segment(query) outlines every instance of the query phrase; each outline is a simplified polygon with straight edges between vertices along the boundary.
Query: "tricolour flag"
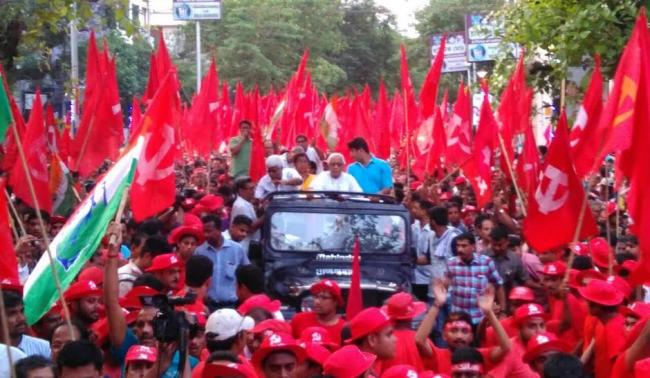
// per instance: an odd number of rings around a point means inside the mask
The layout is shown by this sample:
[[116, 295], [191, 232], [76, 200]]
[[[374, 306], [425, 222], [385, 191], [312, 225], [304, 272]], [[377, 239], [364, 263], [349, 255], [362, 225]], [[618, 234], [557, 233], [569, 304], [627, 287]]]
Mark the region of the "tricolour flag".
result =
[[63, 290], [67, 289], [87, 261], [95, 252], [106, 231], [108, 224], [114, 217], [122, 197], [127, 189], [133, 177], [138, 158], [142, 148], [142, 139], [137, 144], [122, 156], [98, 183], [94, 189], [82, 202], [50, 244], [53, 261], [49, 259], [48, 253], [44, 253], [25, 283], [24, 294], [25, 316], [28, 324], [32, 325], [42, 317], [59, 297], [57, 291], [50, 264], [57, 271]]
[[57, 154], [53, 154], [50, 166], [50, 191], [53, 197], [53, 204], [52, 208], [54, 214], [68, 217], [72, 212], [77, 202], [74, 193], [72, 185], [72, 178], [69, 170]]
[[10, 105], [9, 96], [7, 92], [7, 87], [2, 84], [5, 79], [1, 70], [0, 72], [0, 143], [4, 142], [7, 131], [9, 127], [13, 121], [12, 113]]

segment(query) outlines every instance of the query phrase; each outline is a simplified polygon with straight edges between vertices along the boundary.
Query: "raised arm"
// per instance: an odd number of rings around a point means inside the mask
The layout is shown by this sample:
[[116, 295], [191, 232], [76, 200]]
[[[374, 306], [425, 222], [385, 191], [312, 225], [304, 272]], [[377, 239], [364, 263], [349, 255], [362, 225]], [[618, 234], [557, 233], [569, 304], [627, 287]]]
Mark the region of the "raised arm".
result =
[[478, 303], [479, 307], [485, 316], [490, 326], [492, 326], [495, 332], [497, 338], [498, 346], [494, 347], [490, 350], [489, 357], [491, 362], [495, 363], [499, 361], [511, 350], [512, 344], [505, 330], [494, 312], [494, 308], [495, 290], [493, 286], [488, 286], [484, 292], [478, 296]]
[[419, 326], [416, 332], [415, 339], [416, 345], [421, 356], [424, 357], [431, 357], [434, 355], [434, 351], [431, 345], [428, 341], [428, 338], [435, 326], [436, 320], [441, 306], [444, 306], [447, 300], [448, 292], [444, 281], [435, 278], [432, 284], [433, 286], [434, 302], [426, 314]]
[[111, 344], [115, 347], [121, 346], [125, 338], [127, 327], [125, 317], [122, 309], [119, 303], [119, 286], [117, 268], [118, 270], [118, 257], [120, 253], [120, 247], [122, 243], [122, 225], [119, 223], [111, 223], [108, 229], [107, 235], [113, 242], [109, 244], [108, 249], [107, 260], [104, 267], [104, 277], [103, 290], [105, 310], [108, 319], [109, 337]]

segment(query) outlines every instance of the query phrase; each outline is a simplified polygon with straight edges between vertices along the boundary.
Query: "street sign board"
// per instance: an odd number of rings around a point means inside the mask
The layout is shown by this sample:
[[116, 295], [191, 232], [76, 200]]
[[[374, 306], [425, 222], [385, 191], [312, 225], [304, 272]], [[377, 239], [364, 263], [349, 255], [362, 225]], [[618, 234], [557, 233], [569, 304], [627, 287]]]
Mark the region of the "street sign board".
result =
[[221, 0], [173, 0], [173, 16], [174, 20], [186, 21], [209, 20], [221, 19]]
[[501, 41], [499, 33], [503, 26], [498, 19], [491, 17], [487, 14], [477, 13], [466, 14], [465, 26], [468, 43], [467, 48], [467, 53], [468, 61], [473, 62], [478, 62], [495, 60], [499, 52], [499, 45]]
[[[444, 62], [442, 72], [457, 72], [466, 71], [469, 69], [469, 65], [467, 61], [465, 36], [465, 32], [453, 32], [451, 33], [447, 33], [447, 38], [445, 50]], [[432, 60], [434, 59], [439, 49], [443, 34], [436, 34], [431, 37], [431, 48]]]

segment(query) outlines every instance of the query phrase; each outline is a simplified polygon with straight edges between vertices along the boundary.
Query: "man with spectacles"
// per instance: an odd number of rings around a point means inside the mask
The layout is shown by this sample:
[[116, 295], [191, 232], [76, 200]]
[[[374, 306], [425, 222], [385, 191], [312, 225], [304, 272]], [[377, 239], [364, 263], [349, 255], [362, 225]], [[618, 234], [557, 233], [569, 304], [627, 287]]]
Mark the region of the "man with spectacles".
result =
[[272, 155], [266, 158], [266, 162], [267, 174], [260, 179], [255, 190], [255, 198], [262, 199], [271, 193], [278, 191], [298, 191], [299, 187], [302, 183], [302, 178], [298, 172], [292, 168], [283, 168], [284, 164], [281, 156], [277, 155]]
[[345, 164], [345, 160], [342, 154], [338, 153], [332, 153], [327, 160], [329, 171], [321, 172], [312, 182], [310, 189], [320, 191], [330, 191], [353, 192], [362, 192], [362, 189], [353, 176], [343, 171]]
[[341, 331], [345, 323], [344, 319], [337, 313], [337, 309], [343, 306], [343, 299], [341, 293], [341, 289], [335, 281], [324, 279], [312, 285], [310, 291], [313, 297], [313, 307], [312, 311], [299, 313], [294, 316], [291, 322], [293, 336], [296, 338], [300, 337], [302, 331], [310, 327], [321, 327], [327, 330], [333, 342], [340, 345], [341, 341]]

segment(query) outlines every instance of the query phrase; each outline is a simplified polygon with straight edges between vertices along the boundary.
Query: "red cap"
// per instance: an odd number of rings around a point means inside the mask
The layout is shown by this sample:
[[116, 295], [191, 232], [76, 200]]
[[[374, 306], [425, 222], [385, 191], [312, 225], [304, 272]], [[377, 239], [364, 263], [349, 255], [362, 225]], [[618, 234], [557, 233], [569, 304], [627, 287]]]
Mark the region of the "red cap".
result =
[[119, 303], [121, 307], [129, 309], [140, 309], [143, 307], [139, 297], [144, 296], [151, 296], [155, 295], [160, 294], [160, 292], [148, 286], [135, 286], [121, 298], [120, 297]]
[[333, 341], [328, 331], [322, 327], [314, 326], [312, 327], [307, 327], [301, 332], [299, 340], [303, 342], [320, 344], [331, 350], [336, 350], [339, 346], [336, 342]]
[[153, 347], [150, 347], [142, 345], [132, 345], [128, 350], [125, 359], [127, 363], [134, 361], [144, 361], [154, 363], [157, 359], [157, 349]]
[[358, 313], [353, 319], [349, 321], [349, 325], [351, 336], [349, 339], [345, 340], [346, 343], [350, 343], [367, 335], [380, 330], [390, 325], [390, 320], [387, 315], [378, 308], [374, 307], [369, 307]]
[[602, 273], [593, 269], [590, 269], [586, 270], [580, 270], [577, 276], [577, 279], [579, 286], [584, 286], [588, 283], [586, 282], [594, 279], [605, 280], [606, 276]]
[[412, 319], [426, 311], [426, 305], [424, 302], [414, 301], [410, 293], [401, 292], [393, 295], [389, 298], [386, 305], [380, 309], [385, 312], [392, 321], [401, 320], [407, 320]]
[[509, 300], [534, 301], [535, 297], [533, 292], [530, 288], [523, 286], [519, 286], [512, 288], [509, 294], [508, 298]]
[[223, 198], [220, 196], [209, 194], [201, 198], [198, 204], [203, 207], [206, 211], [211, 212], [215, 212], [220, 210], [223, 208], [224, 204]]
[[252, 333], [257, 334], [263, 333], [269, 331], [276, 333], [286, 333], [290, 334], [292, 332], [291, 327], [289, 324], [283, 321], [275, 319], [268, 319], [258, 323], [251, 331]]
[[340, 287], [335, 281], [328, 279], [324, 279], [312, 285], [310, 289], [311, 294], [314, 295], [320, 292], [324, 291], [328, 292], [332, 294], [336, 300], [339, 306], [343, 306], [343, 300]]
[[602, 268], [607, 268], [609, 265], [609, 257], [611, 253], [611, 247], [605, 239], [601, 237], [597, 237], [589, 241], [589, 245], [591, 250], [592, 258], [595, 265]]
[[542, 274], [550, 276], [561, 276], [565, 274], [566, 270], [566, 265], [564, 262], [560, 261], [556, 261], [550, 263], [544, 264], [542, 272]]
[[306, 342], [302, 341], [298, 344], [306, 351], [306, 359], [310, 360], [316, 363], [322, 367], [325, 362], [329, 357], [331, 353], [326, 347], [318, 343]]
[[598, 279], [592, 279], [587, 285], [586, 287], [582, 287], [578, 289], [579, 292], [582, 297], [591, 302], [606, 306], [616, 306], [621, 304], [624, 298], [623, 294], [611, 284], [606, 281]]
[[103, 270], [96, 266], [92, 266], [83, 270], [79, 273], [78, 280], [83, 281], [81, 280], [88, 281], [92, 281], [99, 285], [103, 284], [103, 279], [104, 277]]
[[147, 272], [152, 272], [161, 271], [172, 268], [181, 266], [181, 262], [177, 255], [173, 253], [167, 253], [154, 257], [152, 264], [149, 268], [146, 269]]
[[3, 278], [0, 282], [0, 287], [1, 287], [3, 291], [13, 291], [17, 292], [21, 294], [23, 293], [23, 286], [18, 279], [14, 278]]
[[635, 270], [638, 266], [638, 261], [632, 260], [625, 260], [620, 266], [619, 271], [624, 270], [631, 272]]
[[521, 306], [516, 309], [513, 316], [516, 324], [521, 325], [525, 321], [531, 318], [539, 317], [545, 319], [548, 317], [544, 311], [543, 307], [538, 304], [534, 303], [529, 303], [531, 304], [526, 304]]
[[639, 302], [635, 302], [630, 305], [625, 307], [621, 307], [619, 311], [623, 316], [630, 317], [641, 318], [650, 317], [650, 303]]
[[50, 219], [49, 223], [52, 225], [53, 224], [65, 223], [67, 219], [68, 218], [58, 215], [53, 215], [55, 216], [51, 216]]
[[589, 256], [589, 244], [584, 242], [580, 242], [582, 243], [577, 243], [572, 245], [571, 247], [576, 255], [583, 256]]
[[464, 214], [472, 212], [478, 212], [477, 207], [475, 206], [470, 205], [466, 205], [462, 210], [463, 215]]
[[267, 295], [263, 294], [258, 294], [250, 297], [243, 302], [236, 310], [242, 315], [246, 315], [250, 311], [255, 308], [261, 308], [272, 314], [280, 310], [281, 303], [277, 300], [271, 300]]
[[623, 278], [619, 276], [610, 276], [605, 280], [612, 285], [625, 297], [626, 297], [630, 296], [633, 290], [632, 288], [627, 281]]
[[202, 223], [200, 229], [195, 226], [180, 226], [173, 229], [170, 234], [168, 238], [168, 242], [173, 245], [178, 244], [181, 240], [183, 238], [187, 236], [192, 236], [196, 238], [198, 245], [202, 244], [205, 240], [205, 235], [203, 231], [203, 226]]
[[582, 286], [582, 282], [579, 278], [580, 274], [581, 271], [571, 268], [569, 271], [569, 276], [568, 285], [569, 287], [577, 290], [577, 288]]
[[245, 378], [258, 378], [258, 376], [252, 367], [246, 364], [241, 364], [230, 362], [226, 363], [209, 363], [205, 365], [201, 377], [202, 378], [228, 377]]
[[377, 358], [374, 354], [363, 352], [355, 345], [347, 345], [331, 354], [324, 364], [323, 369], [324, 374], [339, 378], [348, 378], [357, 377], [361, 375], [371, 367]]
[[251, 362], [257, 368], [261, 370], [261, 365], [265, 358], [270, 354], [277, 351], [289, 351], [295, 355], [300, 364], [304, 359], [306, 354], [305, 350], [298, 345], [296, 341], [289, 334], [283, 333], [273, 333], [266, 337], [265, 337], [260, 346], [253, 355]]
[[181, 207], [186, 211], [191, 211], [194, 207], [196, 204], [196, 200], [192, 198], [185, 198], [181, 204]]
[[203, 229], [203, 224], [200, 218], [197, 216], [191, 213], [185, 213], [183, 217], [183, 225], [186, 226], [193, 226], [198, 229]]
[[571, 349], [569, 345], [563, 341], [558, 339], [554, 334], [546, 332], [541, 332], [529, 340], [527, 344], [526, 352], [523, 357], [525, 362], [530, 363], [538, 357], [548, 352], [560, 352], [569, 353], [570, 349]]
[[645, 358], [645, 359], [637, 361], [634, 365], [634, 377], [637, 378], [644, 378], [650, 375], [650, 358]]
[[381, 378], [420, 378], [421, 376], [413, 366], [404, 364], [399, 365], [395, 365], [386, 370], [381, 374]]
[[456, 185], [460, 185], [465, 184], [467, 183], [467, 179], [463, 176], [459, 176], [454, 180], [454, 184]]
[[72, 301], [81, 298], [91, 296], [102, 296], [102, 290], [98, 287], [94, 281], [80, 280], [70, 286], [63, 296], [66, 301]]

